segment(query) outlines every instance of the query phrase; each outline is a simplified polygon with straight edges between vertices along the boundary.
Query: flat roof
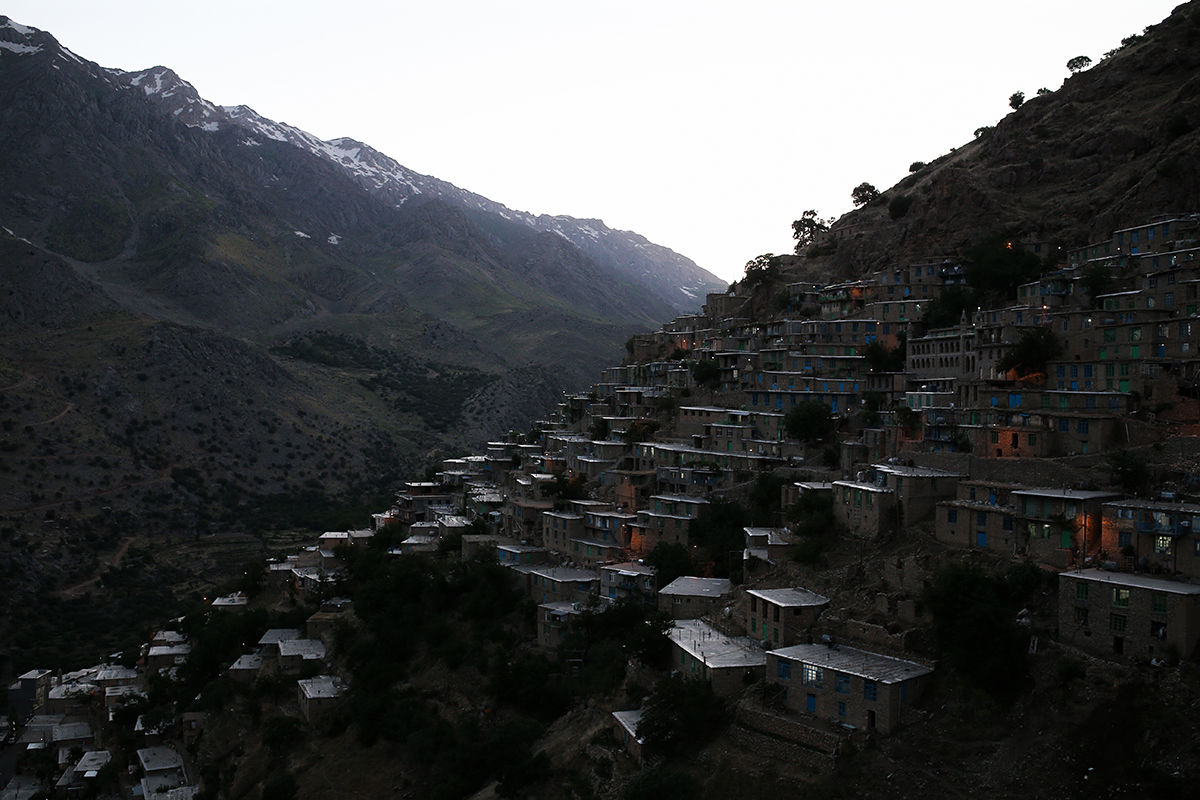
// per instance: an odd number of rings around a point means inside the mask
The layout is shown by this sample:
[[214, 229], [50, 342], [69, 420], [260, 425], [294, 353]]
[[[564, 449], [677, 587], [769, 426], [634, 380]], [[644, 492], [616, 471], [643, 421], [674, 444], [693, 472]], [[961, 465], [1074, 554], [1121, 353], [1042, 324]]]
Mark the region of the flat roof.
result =
[[598, 580], [598, 574], [593, 570], [588, 570], [558, 566], [531, 566], [529, 573], [558, 582], [574, 582]]
[[823, 644], [803, 644], [771, 651], [777, 658], [818, 666], [887, 684], [896, 683], [931, 673], [934, 669], [917, 663], [841, 645], [831, 647]]
[[969, 476], [961, 473], [926, 467], [888, 464], [873, 464], [872, 468], [878, 471], [908, 477], [931, 477], [935, 478], [944, 477], [951, 477], [964, 478]]
[[717, 598], [732, 593], [732, 584], [730, 580], [725, 578], [707, 578], [691, 576], [681, 576], [660, 590], [660, 594]]
[[314, 660], [323, 659], [326, 654], [323, 642], [313, 639], [293, 639], [279, 642], [280, 657], [299, 655], [304, 660]]
[[231, 665], [230, 670], [257, 670], [262, 667], [263, 657], [258, 654], [246, 654], [241, 656]]
[[1200, 585], [1186, 583], [1138, 574], [1110, 572], [1093, 568], [1079, 571], [1065, 571], [1060, 573], [1060, 578], [1065, 577], [1094, 582], [1134, 588], [1141, 588], [1157, 591], [1186, 595], [1200, 595]]
[[1111, 506], [1129, 507], [1155, 511], [1175, 511], [1194, 514], [1200, 514], [1200, 504], [1184, 503], [1173, 501], [1156, 501], [1127, 498], [1108, 502], [1101, 504], [1106, 507]]
[[825, 605], [829, 603], [829, 599], [812, 591], [799, 587], [789, 588], [761, 589], [748, 589], [747, 594], [756, 596], [773, 604], [785, 607], [808, 607]]
[[1057, 497], [1067, 499], [1087, 500], [1120, 497], [1120, 492], [1093, 491], [1064, 488], [1056, 488], [1046, 487], [1044, 488], [1032, 488], [1011, 491], [1011, 495], [1024, 496]]
[[642, 563], [632, 562], [623, 562], [603, 566], [599, 569], [616, 571], [625, 574], [654, 575], [656, 572], [655, 568]]
[[749, 637], [728, 637], [702, 620], [676, 620], [673, 628], [668, 631], [668, 635], [674, 643], [708, 667], [716, 669], [761, 666], [765, 665], [765, 653]]
[[615, 711], [611, 714], [616, 720], [639, 744], [644, 742], [642, 739], [637, 737], [637, 729], [643, 714], [643, 709], [636, 709], [634, 710]]
[[280, 629], [269, 629], [262, 635], [258, 641], [259, 645], [277, 644], [283, 641], [299, 639], [303, 636], [299, 629], [291, 628], [282, 628]]
[[302, 694], [309, 699], [329, 699], [339, 697], [341, 693], [341, 689], [334, 677], [329, 675], [320, 675], [312, 678], [298, 680], [297, 683]]
[[137, 750], [137, 755], [143, 769], [147, 773], [157, 772], [170, 769], [183, 768], [183, 760], [179, 752], [169, 747], [160, 746]]

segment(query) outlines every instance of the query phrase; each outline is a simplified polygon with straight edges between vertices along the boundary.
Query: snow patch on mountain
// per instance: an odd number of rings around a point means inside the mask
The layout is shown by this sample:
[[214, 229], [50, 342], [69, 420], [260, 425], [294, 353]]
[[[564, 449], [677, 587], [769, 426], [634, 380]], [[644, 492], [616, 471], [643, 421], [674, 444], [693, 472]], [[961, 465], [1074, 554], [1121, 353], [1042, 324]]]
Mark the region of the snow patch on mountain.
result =
[[5, 41], [0, 41], [0, 50], [8, 51], [20, 55], [28, 55], [39, 52], [43, 49], [41, 45], [28, 45]]

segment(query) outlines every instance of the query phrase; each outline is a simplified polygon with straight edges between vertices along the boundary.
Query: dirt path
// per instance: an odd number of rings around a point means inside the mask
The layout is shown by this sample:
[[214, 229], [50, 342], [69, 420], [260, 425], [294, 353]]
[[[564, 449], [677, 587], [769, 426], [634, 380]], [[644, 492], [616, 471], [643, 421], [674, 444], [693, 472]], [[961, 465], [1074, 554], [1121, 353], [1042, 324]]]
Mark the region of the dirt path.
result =
[[28, 374], [16, 383], [5, 387], [0, 387], [0, 392], [7, 392], [24, 387], [31, 383], [34, 379], [33, 375]]
[[[75, 597], [98, 582], [100, 577], [99, 572], [87, 580], [59, 590], [59, 596], [67, 599]], [[136, 538], [131, 536], [123, 538], [118, 548], [106, 563], [102, 563], [101, 567], [106, 566], [117, 567]]]
[[171, 479], [171, 472], [175, 465], [171, 465], [163, 468], [156, 476], [140, 481], [126, 482], [94, 492], [16, 509], [6, 509], [1, 513], [25, 513], [53, 509], [71, 502], [88, 500], [113, 494], [132, 488], [149, 485]]
[[33, 423], [33, 427], [45, 425], [52, 423], [60, 419], [75, 409], [75, 405], [72, 403], [68, 403], [64, 409], [56, 415], [41, 422]]

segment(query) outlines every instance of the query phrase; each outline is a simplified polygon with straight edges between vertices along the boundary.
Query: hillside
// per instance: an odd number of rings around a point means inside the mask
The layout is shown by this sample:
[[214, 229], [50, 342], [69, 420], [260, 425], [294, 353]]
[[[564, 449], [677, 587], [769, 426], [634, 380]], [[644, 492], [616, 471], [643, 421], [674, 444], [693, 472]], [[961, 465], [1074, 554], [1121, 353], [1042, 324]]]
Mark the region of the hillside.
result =
[[955, 255], [995, 234], [1039, 248], [1041, 257], [1061, 255], [1059, 248], [1100, 240], [1126, 222], [1200, 207], [1200, 169], [1194, 156], [1200, 143], [1200, 57], [1195, 44], [1200, 35], [1200, 9], [1188, 2], [1143, 35], [1135, 31], [1116, 52], [1066, 79], [1059, 89], [1038, 95], [1025, 86], [1029, 99], [990, 128], [983, 119], [977, 138], [943, 155], [912, 153], [914, 163], [929, 162], [881, 194], [878, 200], [840, 217], [831, 227], [828, 239], [803, 265], [802, 274], [854, 276], [901, 261]]
[[[33, 597], [50, 598], [93, 575], [94, 564], [126, 537], [191, 546], [200, 565], [211, 535], [334, 526], [345, 508], [387, 499], [398, 476], [543, 416], [564, 390], [575, 389], [620, 354], [628, 336], [699, 305], [705, 293], [725, 285], [678, 254], [593, 220], [525, 214], [411, 169], [349, 138], [327, 142], [241, 107], [217, 108], [166, 67], [127, 72], [102, 67], [62, 47], [51, 35], [0, 16], [0, 276], [7, 296], [0, 315], [0, 440], [4, 480], [0, 480], [0, 563], [12, 569], [4, 612]], [[185, 558], [177, 586], [190, 588]]]

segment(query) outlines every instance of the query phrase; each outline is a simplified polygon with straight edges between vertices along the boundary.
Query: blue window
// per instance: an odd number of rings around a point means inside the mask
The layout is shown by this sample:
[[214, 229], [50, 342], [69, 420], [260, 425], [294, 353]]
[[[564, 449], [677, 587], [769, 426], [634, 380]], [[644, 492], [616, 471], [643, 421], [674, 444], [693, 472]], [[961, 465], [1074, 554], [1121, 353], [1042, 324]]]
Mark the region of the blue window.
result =
[[1058, 428], [1060, 432], [1069, 432], [1070, 428], [1070, 423], [1069, 419], [1064, 418], [1059, 420]]
[[864, 680], [863, 689], [863, 695], [865, 700], [872, 701], [877, 701], [877, 685], [876, 681], [870, 680]]
[[981, 512], [977, 512], [977, 525], [982, 526], [986, 526], [987, 520], [987, 512], [979, 511]]
[[1085, 434], [1089, 433], [1089, 420], [1079, 420], [1078, 422], [1077, 429], [1079, 434]]
[[777, 659], [777, 678], [784, 680], [791, 680], [791, 662], [781, 659]]
[[1118, 531], [1118, 546], [1123, 548], [1131, 545], [1132, 535], [1130, 531]]
[[811, 713], [815, 713], [816, 709], [816, 698], [815, 694], [809, 693], [806, 697], [806, 710]]
[[835, 673], [835, 692], [839, 694], [848, 694], [850, 690], [850, 675], [846, 673], [839, 673]]
[[837, 709], [839, 718], [845, 718], [846, 714], [846, 703], [843, 701], [839, 701], [837, 705]]
[[947, 522], [953, 524], [957, 522], [957, 509], [947, 509]]
[[976, 536], [976, 546], [980, 548], [986, 548], [987, 544], [987, 539], [985, 531], [977, 531]]

